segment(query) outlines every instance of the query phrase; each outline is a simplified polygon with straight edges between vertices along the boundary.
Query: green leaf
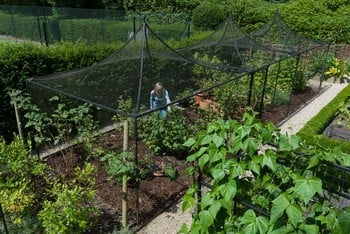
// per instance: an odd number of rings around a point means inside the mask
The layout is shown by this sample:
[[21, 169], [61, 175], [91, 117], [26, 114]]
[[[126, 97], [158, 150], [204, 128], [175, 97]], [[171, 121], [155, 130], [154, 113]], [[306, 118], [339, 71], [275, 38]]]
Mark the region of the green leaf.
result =
[[184, 142], [183, 146], [191, 148], [189, 147], [192, 147], [194, 144], [195, 146], [196, 140], [194, 138], [190, 138], [185, 142]]
[[258, 227], [259, 233], [266, 233], [266, 232], [268, 228], [268, 222], [267, 218], [260, 216], [256, 218], [256, 226]]
[[213, 178], [217, 181], [219, 181], [225, 177], [225, 173], [223, 169], [220, 169], [222, 168], [216, 169], [214, 168], [211, 173]]
[[350, 211], [346, 212], [348, 213], [342, 213], [338, 218], [340, 224], [343, 231], [343, 233], [350, 233]]
[[276, 171], [276, 157], [275, 152], [271, 150], [267, 150], [263, 157], [263, 166], [265, 166], [265, 165], [271, 169], [272, 171]]
[[253, 158], [249, 164], [248, 163], [248, 168], [253, 171], [257, 174], [260, 175], [260, 171], [261, 167], [260, 167], [263, 156], [259, 155], [260, 156], [254, 157]]
[[318, 165], [319, 163], [319, 158], [318, 160], [319, 155], [314, 155], [316, 156], [311, 157], [310, 161], [309, 159], [309, 164], [307, 168], [308, 169], [312, 168]]
[[201, 170], [203, 170], [204, 166], [206, 165], [209, 160], [209, 155], [207, 154], [205, 154], [201, 156], [198, 161], [198, 164]]
[[233, 180], [226, 184], [220, 191], [220, 192], [224, 198], [225, 201], [227, 202], [231, 202], [235, 196], [237, 192], [237, 186], [235, 181]]
[[298, 136], [296, 135], [291, 135], [289, 138], [289, 143], [291, 147], [291, 150], [295, 150], [299, 148], [299, 143], [300, 141]]
[[193, 206], [195, 200], [194, 195], [196, 192], [197, 191], [195, 187], [194, 188], [193, 186], [189, 188], [186, 192], [183, 198], [182, 209], [183, 213], [184, 212], [189, 209], [189, 208]]
[[294, 229], [290, 224], [287, 224], [287, 225], [280, 227], [279, 228], [268, 232], [270, 234], [288, 234], [293, 233]]
[[295, 186], [295, 191], [301, 200], [303, 200], [306, 205], [310, 200], [317, 192], [321, 194], [322, 194], [322, 182], [319, 178], [313, 177], [315, 178], [307, 178], [299, 176], [294, 180]]
[[212, 205], [210, 206], [209, 210], [208, 210], [212, 217], [216, 217], [221, 208], [221, 203], [218, 201], [214, 201]]
[[302, 211], [301, 211], [299, 206], [294, 205], [290, 205], [286, 210], [286, 212], [290, 222], [291, 222], [293, 226], [297, 226], [299, 222], [302, 222]]
[[304, 224], [306, 225], [302, 225], [302, 229], [306, 232], [304, 233], [311, 234], [319, 234], [320, 232], [319, 227], [316, 225], [310, 225]]
[[206, 208], [211, 206], [214, 202], [214, 200], [210, 195], [210, 193], [206, 193], [202, 198], [200, 205], [201, 205], [201, 209], [206, 209]]
[[273, 204], [271, 210], [271, 218], [270, 223], [272, 224], [276, 222], [283, 214], [285, 210], [289, 207], [290, 203], [286, 195], [284, 194], [280, 194], [277, 198], [272, 201]]
[[222, 137], [215, 134], [216, 135], [212, 136], [212, 140], [217, 148], [219, 148], [223, 145], [224, 139]]
[[255, 220], [256, 216], [255, 212], [251, 209], [250, 209], [246, 211], [240, 220], [240, 224], [246, 224], [253, 223]]
[[212, 136], [210, 135], [208, 135], [204, 137], [201, 141], [201, 145], [207, 145], [211, 143], [212, 141]]
[[208, 210], [203, 210], [205, 211], [200, 211], [199, 216], [200, 223], [202, 224], [202, 231], [203, 229], [205, 230], [210, 226], [212, 225], [214, 221], [214, 217], [212, 216]]
[[243, 233], [255, 234], [256, 233], [266, 233], [268, 226], [268, 220], [264, 217], [258, 216], [257, 218], [255, 212], [252, 210], [250, 209], [246, 211], [240, 221], [240, 224], [244, 224]]
[[213, 163], [219, 161], [225, 158], [226, 152], [226, 150], [224, 149], [219, 150], [221, 151], [217, 151], [213, 154], [210, 154], [211, 156], [210, 160], [212, 164]]

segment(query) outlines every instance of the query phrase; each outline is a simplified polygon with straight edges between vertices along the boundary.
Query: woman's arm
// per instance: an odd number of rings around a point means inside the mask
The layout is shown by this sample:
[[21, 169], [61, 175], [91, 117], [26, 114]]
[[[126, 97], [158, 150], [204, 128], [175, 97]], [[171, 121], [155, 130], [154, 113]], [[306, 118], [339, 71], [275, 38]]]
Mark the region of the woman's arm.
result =
[[165, 90], [165, 94], [166, 104], [169, 104], [170, 102], [169, 94], [167, 90]]

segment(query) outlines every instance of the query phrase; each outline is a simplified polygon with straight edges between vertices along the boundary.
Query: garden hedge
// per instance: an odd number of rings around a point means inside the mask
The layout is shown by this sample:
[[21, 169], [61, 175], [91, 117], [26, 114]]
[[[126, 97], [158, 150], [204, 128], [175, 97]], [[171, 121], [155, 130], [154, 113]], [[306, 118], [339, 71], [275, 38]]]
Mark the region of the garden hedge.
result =
[[319, 113], [306, 123], [306, 124], [297, 134], [305, 140], [307, 144], [312, 145], [318, 145], [327, 148], [331, 148], [340, 147], [343, 152], [350, 153], [350, 142], [346, 141], [333, 139], [321, 134], [327, 126], [332, 122], [336, 115], [339, 109], [344, 102], [349, 99], [350, 85], [348, 85], [327, 105], [319, 111]]

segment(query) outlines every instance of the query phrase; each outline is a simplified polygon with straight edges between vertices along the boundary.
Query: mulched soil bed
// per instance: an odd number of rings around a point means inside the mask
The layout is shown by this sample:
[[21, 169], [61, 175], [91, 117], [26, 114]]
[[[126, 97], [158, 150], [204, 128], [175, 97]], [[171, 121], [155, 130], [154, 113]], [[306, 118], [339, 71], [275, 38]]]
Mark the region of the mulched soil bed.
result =
[[[140, 227], [150, 221], [157, 215], [170, 205], [177, 201], [184, 193], [192, 181], [191, 177], [185, 173], [185, 169], [189, 166], [184, 159], [180, 159], [170, 155], [160, 157], [152, 156], [152, 160], [158, 165], [166, 163], [172, 163], [175, 167], [179, 175], [176, 180], [172, 181], [167, 177], [156, 177], [152, 176], [139, 182], [139, 191], [135, 183], [130, 183], [128, 190], [129, 207], [128, 212], [130, 226], [135, 229]], [[98, 159], [94, 159], [93, 163], [98, 171], [95, 174], [97, 193], [96, 204], [98, 204], [102, 211], [102, 215], [98, 222], [97, 228], [85, 233], [106, 233], [110, 232], [115, 228], [120, 229], [122, 202], [122, 196], [121, 185], [117, 184], [109, 179], [104, 169], [104, 164]], [[276, 124], [278, 123], [304, 103], [314, 97], [316, 93], [311, 89], [305, 90], [305, 92], [293, 95], [289, 104], [281, 106], [267, 106], [262, 116], [263, 121], [271, 121]], [[74, 153], [58, 154], [53, 155], [46, 158], [47, 162], [52, 168], [55, 173], [65, 173], [69, 174], [73, 172], [75, 167], [83, 164], [84, 160], [84, 153], [82, 149], [77, 148]], [[105, 134], [102, 142], [104, 146], [113, 149], [122, 149], [123, 141], [123, 133], [112, 131]], [[148, 148], [143, 142], [138, 142], [138, 154], [141, 160], [148, 156], [153, 155]], [[137, 210], [139, 210], [139, 221], [138, 226], [136, 221], [137, 217]], [[137, 198], [138, 196], [139, 202], [137, 208]]]
[[[192, 182], [192, 178], [184, 172], [187, 167], [186, 161], [173, 156], [152, 156], [152, 161], [157, 165], [172, 163], [178, 173], [177, 179], [173, 180], [165, 176], [153, 176], [152, 174], [138, 184], [138, 189], [136, 182], [128, 184], [128, 223], [133, 230], [139, 228], [144, 224], [150, 221], [157, 215], [175, 202], [179, 200]], [[95, 177], [96, 183], [97, 194], [95, 202], [102, 209], [102, 215], [98, 222], [97, 228], [85, 233], [107, 233], [111, 231], [115, 228], [119, 230], [121, 223], [122, 197], [123, 197], [121, 185], [109, 179], [105, 169], [105, 164], [98, 159], [94, 159], [93, 163], [96, 169]], [[83, 165], [84, 159], [84, 151], [77, 146], [75, 149], [49, 156], [46, 159], [47, 164], [51, 166], [53, 173], [58, 174], [65, 173], [63, 174], [72, 175], [75, 167]], [[123, 139], [123, 132], [112, 131], [105, 134], [103, 138], [103, 143], [105, 147], [118, 149], [122, 149]], [[148, 156], [153, 154], [142, 142], [138, 142], [138, 150], [139, 160], [146, 160], [147, 155]], [[140, 202], [137, 205], [137, 196]], [[136, 211], [139, 210], [138, 217]]]
[[285, 119], [298, 109], [300, 108], [317, 95], [317, 92], [312, 89], [313, 88], [309, 88], [304, 91], [298, 93], [294, 93], [291, 95], [289, 103], [285, 105], [270, 105], [265, 107], [261, 119], [265, 121], [270, 121], [277, 125], [279, 123]]

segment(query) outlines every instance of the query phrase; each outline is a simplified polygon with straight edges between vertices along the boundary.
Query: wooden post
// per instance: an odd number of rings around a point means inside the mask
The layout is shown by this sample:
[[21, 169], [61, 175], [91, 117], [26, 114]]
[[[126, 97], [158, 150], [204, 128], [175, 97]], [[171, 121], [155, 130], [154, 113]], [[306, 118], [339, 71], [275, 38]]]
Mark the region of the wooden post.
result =
[[5, 218], [4, 212], [3, 212], [1, 204], [0, 205], [0, 215], [2, 219], [3, 223], [4, 229], [5, 234], [9, 234]]
[[[123, 198], [122, 203], [122, 224], [123, 228], [127, 228], [128, 222], [127, 212], [128, 208], [128, 186], [127, 188], [128, 176], [126, 175], [123, 176], [122, 187]], [[124, 120], [124, 129], [123, 146], [123, 150], [124, 152], [128, 150], [128, 119]]]
[[23, 131], [21, 122], [20, 118], [20, 114], [18, 109], [17, 104], [18, 103], [14, 102], [14, 106], [16, 118], [18, 130], [20, 138], [21, 139], [23, 139]]

